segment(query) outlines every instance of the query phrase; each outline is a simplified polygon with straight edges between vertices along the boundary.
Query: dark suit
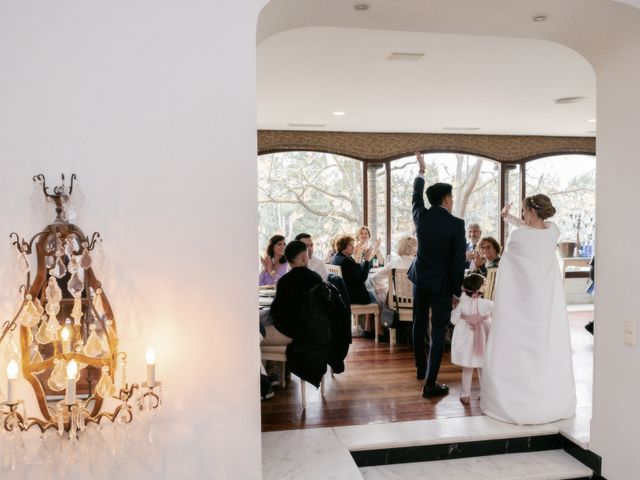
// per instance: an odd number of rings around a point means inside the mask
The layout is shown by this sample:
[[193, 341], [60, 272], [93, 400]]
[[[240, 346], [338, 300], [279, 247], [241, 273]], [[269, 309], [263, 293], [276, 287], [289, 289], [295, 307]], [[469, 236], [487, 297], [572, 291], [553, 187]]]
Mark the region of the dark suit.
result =
[[309, 291], [315, 286], [323, 283], [322, 278], [316, 273], [305, 267], [295, 267], [281, 277], [278, 283], [275, 297], [270, 308], [270, 313], [274, 321], [275, 327], [283, 334], [295, 340], [301, 336], [304, 327], [303, 314], [304, 307]]
[[365, 286], [366, 281], [370, 270], [370, 262], [364, 261], [360, 263], [356, 263], [352, 258], [346, 256], [341, 253], [337, 253], [330, 262], [334, 265], [341, 266], [342, 276], [348, 292], [350, 304], [368, 304], [374, 303]]
[[425, 339], [430, 308], [432, 313], [431, 322], [432, 328], [427, 377], [427, 385], [433, 385], [437, 378], [444, 346], [445, 335], [450, 319], [453, 295], [460, 296], [465, 266], [465, 254], [466, 246], [464, 221], [454, 216], [441, 206], [433, 206], [427, 210], [424, 205], [424, 193], [425, 180], [419, 177], [415, 179], [412, 203], [413, 218], [417, 233], [418, 243], [417, 255], [407, 274], [414, 285], [413, 292], [414, 307], [413, 312], [413, 342], [417, 369], [426, 369]]

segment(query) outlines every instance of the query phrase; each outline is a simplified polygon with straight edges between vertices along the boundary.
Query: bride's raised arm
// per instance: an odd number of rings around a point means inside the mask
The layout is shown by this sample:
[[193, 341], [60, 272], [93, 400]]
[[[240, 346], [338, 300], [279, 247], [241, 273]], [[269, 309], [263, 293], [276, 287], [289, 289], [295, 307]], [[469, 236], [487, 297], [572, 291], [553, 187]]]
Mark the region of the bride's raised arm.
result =
[[501, 215], [505, 221], [506, 221], [516, 226], [521, 226], [525, 224], [524, 220], [515, 216], [510, 213], [511, 206], [511, 202], [502, 209]]

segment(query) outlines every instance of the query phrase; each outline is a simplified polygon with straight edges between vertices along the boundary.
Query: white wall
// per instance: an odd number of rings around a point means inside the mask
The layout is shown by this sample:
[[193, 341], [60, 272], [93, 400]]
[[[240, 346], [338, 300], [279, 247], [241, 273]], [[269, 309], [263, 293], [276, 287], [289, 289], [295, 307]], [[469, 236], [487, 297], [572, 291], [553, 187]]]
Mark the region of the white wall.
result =
[[[87, 232], [101, 231], [109, 266], [100, 276], [116, 314], [123, 348], [129, 352], [128, 378], [142, 381], [146, 345], [156, 346], [159, 376], [165, 386], [165, 409], [159, 422], [157, 450], [148, 458], [113, 459], [102, 473], [92, 470], [91, 478], [123, 477], [260, 479], [260, 425], [255, 277], [256, 208], [255, 37], [256, 19], [264, 0], [177, 1], [173, 0], [56, 1], [8, 0], [0, 3], [0, 240], [7, 242], [10, 231], [30, 235], [43, 225], [30, 215], [31, 175], [42, 172], [52, 181], [62, 172], [78, 174], [87, 202], [77, 223]], [[10, 316], [9, 248], [0, 248], [2, 322]], [[46, 478], [37, 466], [15, 472], [14, 477]], [[88, 472], [76, 467], [70, 476], [80, 478]]]

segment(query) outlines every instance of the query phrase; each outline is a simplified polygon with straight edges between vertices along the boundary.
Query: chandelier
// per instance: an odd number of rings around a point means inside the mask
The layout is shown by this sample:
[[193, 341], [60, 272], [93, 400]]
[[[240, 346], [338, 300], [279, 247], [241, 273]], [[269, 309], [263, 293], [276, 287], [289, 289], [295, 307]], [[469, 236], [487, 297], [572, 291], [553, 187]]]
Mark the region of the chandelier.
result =
[[[128, 384], [126, 376], [127, 353], [120, 349], [115, 317], [105, 291], [94, 270], [94, 258], [101, 250], [102, 239], [97, 231], [88, 237], [72, 221], [75, 217], [75, 210], [71, 201], [76, 177], [74, 173], [67, 188], [63, 174], [61, 183], [50, 191], [43, 174], [33, 177], [36, 189], [43, 194], [47, 205], [55, 209], [55, 220], [27, 241], [16, 233], [10, 235], [25, 282], [19, 286], [19, 304], [13, 319], [4, 323], [0, 332], [0, 347], [4, 353], [7, 374], [6, 397], [0, 405], [0, 428], [8, 437], [12, 466], [19, 458], [24, 448], [20, 434], [33, 429], [45, 434], [51, 431], [61, 440], [80, 441], [88, 426], [100, 427], [101, 421], [128, 425], [137, 417], [148, 416], [161, 406], [162, 387], [155, 377], [155, 355], [152, 349], [147, 351], [147, 382]], [[24, 399], [17, 398], [17, 383], [20, 373], [34, 391], [38, 413], [29, 417]], [[121, 378], [120, 389], [114, 384], [118, 370]]]

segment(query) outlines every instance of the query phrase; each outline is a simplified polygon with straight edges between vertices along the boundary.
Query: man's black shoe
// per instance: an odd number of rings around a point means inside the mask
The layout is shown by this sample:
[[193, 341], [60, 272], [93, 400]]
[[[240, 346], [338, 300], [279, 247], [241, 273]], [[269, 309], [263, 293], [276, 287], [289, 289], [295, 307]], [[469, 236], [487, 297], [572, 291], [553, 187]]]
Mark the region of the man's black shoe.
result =
[[594, 327], [594, 322], [592, 321], [587, 324], [586, 324], [584, 328], [590, 333], [593, 335]]
[[436, 383], [435, 385], [431, 386], [425, 384], [422, 396], [425, 398], [431, 398], [435, 397], [444, 396], [449, 393], [449, 388], [447, 385]]

